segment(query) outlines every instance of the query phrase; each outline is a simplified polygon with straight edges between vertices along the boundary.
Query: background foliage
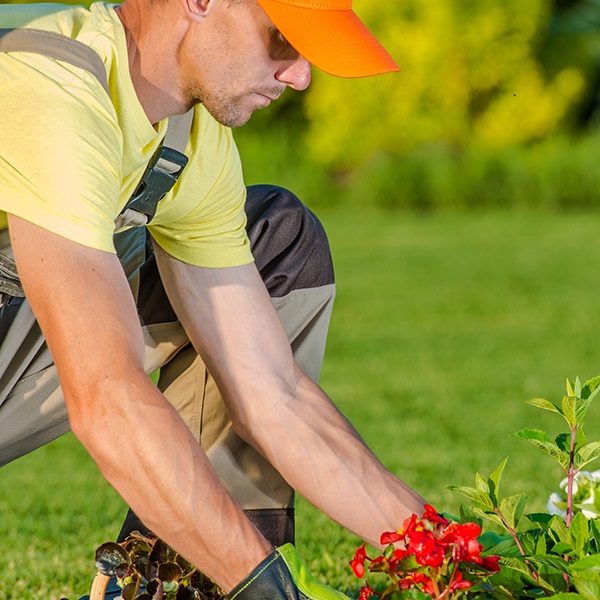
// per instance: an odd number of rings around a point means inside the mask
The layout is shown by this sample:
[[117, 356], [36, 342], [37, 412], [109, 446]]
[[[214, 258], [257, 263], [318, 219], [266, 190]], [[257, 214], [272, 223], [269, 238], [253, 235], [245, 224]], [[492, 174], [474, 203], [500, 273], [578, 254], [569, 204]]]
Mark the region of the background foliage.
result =
[[600, 134], [600, 0], [403, 0], [383, 3], [355, 0], [354, 7], [401, 65], [401, 72], [360, 80], [340, 80], [314, 70], [313, 84], [306, 93], [287, 92], [274, 106], [254, 116], [249, 124], [236, 132], [249, 183], [272, 181], [292, 188], [310, 205], [372, 205], [405, 210], [440, 210], [508, 206], [570, 209], [599, 205], [600, 171], [596, 166]]
[[310, 202], [329, 205], [334, 197], [339, 202], [421, 210], [501, 206], [526, 206], [570, 208], [598, 204], [600, 170], [591, 162], [597, 151], [600, 90], [600, 2], [596, 0], [483, 0], [475, 3], [468, 0], [407, 0], [402, 2], [374, 3], [356, 0], [357, 9], [401, 65], [401, 72], [363, 80], [340, 80], [315, 71], [311, 89], [301, 96], [291, 91], [281, 105], [258, 115], [237, 134], [250, 182], [270, 177], [298, 189]]

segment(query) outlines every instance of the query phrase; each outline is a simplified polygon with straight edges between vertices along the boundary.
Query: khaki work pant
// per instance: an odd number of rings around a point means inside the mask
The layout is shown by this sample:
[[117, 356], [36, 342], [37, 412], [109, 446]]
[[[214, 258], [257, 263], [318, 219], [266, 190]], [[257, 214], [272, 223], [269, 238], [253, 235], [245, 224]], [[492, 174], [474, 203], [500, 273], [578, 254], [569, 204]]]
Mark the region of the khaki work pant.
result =
[[[145, 341], [145, 367], [147, 374], [161, 368], [158, 386], [179, 413], [207, 453], [226, 487], [269, 540], [276, 545], [293, 540], [293, 491], [271, 465], [235, 434], [216, 384], [192, 346], [166, 298], [145, 228], [136, 228], [115, 236], [115, 245], [136, 299]], [[319, 376], [335, 290], [330, 252], [323, 228], [314, 215], [291, 193], [273, 186], [254, 186], [249, 188], [247, 202], [248, 232], [257, 266], [286, 330], [296, 359], [305, 372], [316, 381]], [[52, 358], [28, 303], [15, 289], [13, 277], [4, 278], [4, 291], [11, 293], [0, 309], [0, 467], [65, 433], [70, 429], [64, 400]], [[11, 271], [11, 255], [6, 236], [0, 237], [4, 263], [0, 262], [0, 286], [3, 272]], [[141, 525], [131, 512], [120, 536]]]

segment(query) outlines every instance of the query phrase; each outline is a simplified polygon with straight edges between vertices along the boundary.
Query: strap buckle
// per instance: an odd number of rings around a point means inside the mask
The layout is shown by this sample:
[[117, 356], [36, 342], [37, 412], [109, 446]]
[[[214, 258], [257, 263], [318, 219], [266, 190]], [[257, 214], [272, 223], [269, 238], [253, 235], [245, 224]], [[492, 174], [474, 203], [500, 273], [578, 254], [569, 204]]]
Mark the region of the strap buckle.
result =
[[168, 147], [160, 146], [152, 157], [138, 186], [123, 211], [130, 209], [146, 215], [147, 223], [151, 221], [156, 212], [158, 202], [172, 189], [188, 162], [188, 158], [183, 153]]

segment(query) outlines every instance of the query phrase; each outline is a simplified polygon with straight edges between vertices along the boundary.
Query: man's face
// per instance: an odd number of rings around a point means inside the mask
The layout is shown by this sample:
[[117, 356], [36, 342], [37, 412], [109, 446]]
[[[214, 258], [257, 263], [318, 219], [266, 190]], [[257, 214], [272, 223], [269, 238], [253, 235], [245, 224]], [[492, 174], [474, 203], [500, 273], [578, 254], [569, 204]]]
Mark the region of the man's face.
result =
[[255, 0], [239, 0], [230, 4], [227, 0], [218, 0], [203, 24], [198, 24], [196, 34], [203, 39], [188, 51], [188, 62], [184, 63], [184, 92], [190, 101], [202, 103], [217, 121], [229, 127], [237, 127], [246, 123], [254, 111], [265, 107], [280, 96], [288, 86], [303, 91], [310, 83], [310, 64], [290, 46]]

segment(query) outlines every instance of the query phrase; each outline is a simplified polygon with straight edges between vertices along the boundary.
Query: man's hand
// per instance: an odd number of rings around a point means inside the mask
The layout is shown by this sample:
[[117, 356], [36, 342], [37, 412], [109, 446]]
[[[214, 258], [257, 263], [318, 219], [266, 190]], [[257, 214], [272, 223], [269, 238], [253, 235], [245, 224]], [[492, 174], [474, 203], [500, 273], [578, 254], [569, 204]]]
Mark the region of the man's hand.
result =
[[423, 500], [384, 467], [366, 446], [355, 430], [320, 389], [299, 368], [295, 362], [285, 332], [255, 265], [221, 269], [193, 267], [171, 257], [155, 245], [160, 274], [171, 302], [186, 331], [219, 386], [236, 432], [267, 458], [292, 487], [333, 519], [370, 543], [378, 546], [381, 532], [397, 529], [410, 514], [423, 512]]
[[201, 448], [176, 412], [143, 372], [144, 343], [135, 305], [122, 268], [116, 256], [74, 243], [14, 216], [9, 216], [9, 226], [17, 267], [28, 299], [39, 322], [55, 361], [65, 398], [73, 431], [89, 452], [101, 471], [148, 527], [226, 590], [230, 590], [273, 550], [226, 492]]

